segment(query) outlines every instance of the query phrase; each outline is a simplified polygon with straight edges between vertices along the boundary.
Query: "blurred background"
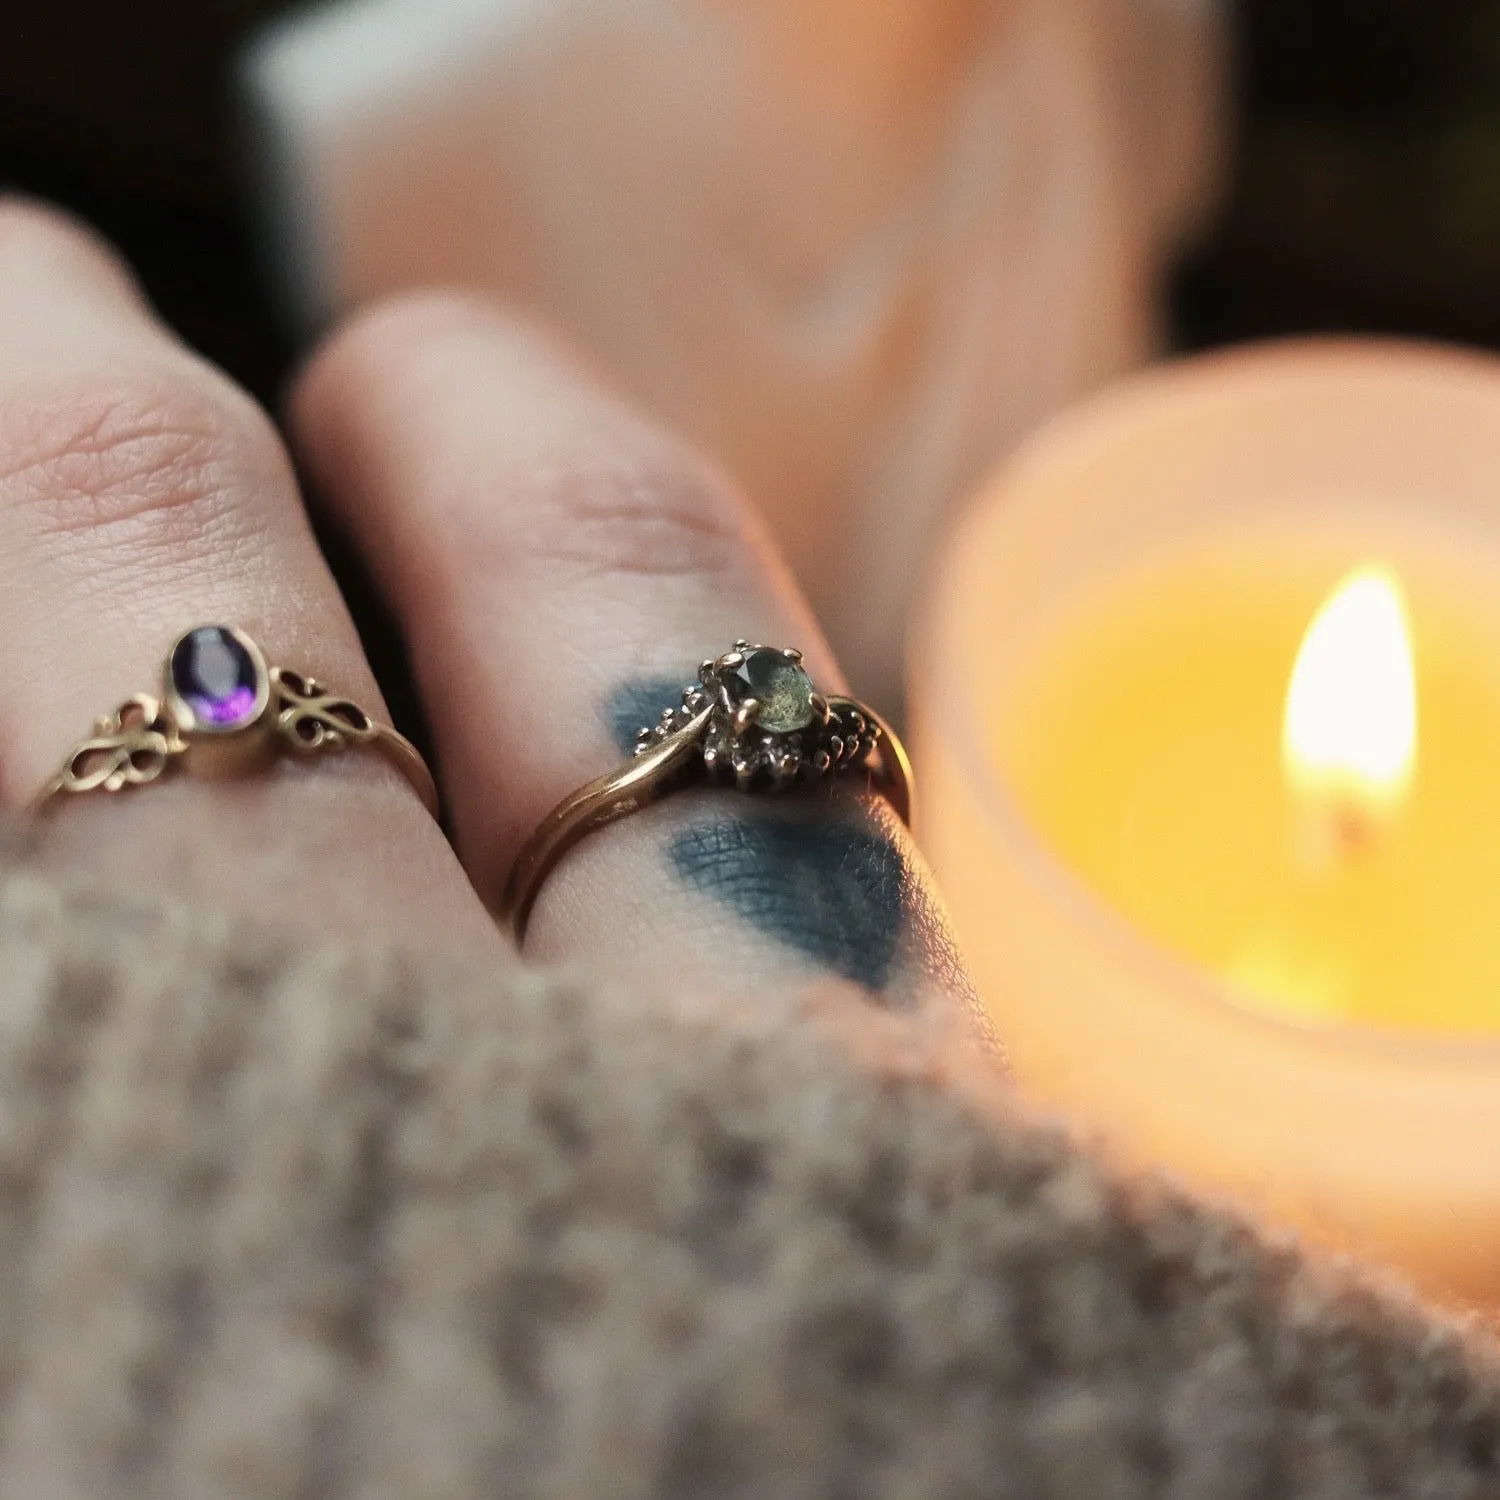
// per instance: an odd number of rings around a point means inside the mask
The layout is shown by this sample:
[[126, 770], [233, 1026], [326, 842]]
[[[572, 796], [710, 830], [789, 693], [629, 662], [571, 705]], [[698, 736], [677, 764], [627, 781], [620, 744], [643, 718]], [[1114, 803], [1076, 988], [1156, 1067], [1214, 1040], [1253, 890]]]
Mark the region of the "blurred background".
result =
[[[1230, 42], [1213, 208], [1181, 248], [1155, 300], [1155, 346], [1187, 350], [1263, 336], [1319, 330], [1372, 330], [1500, 345], [1500, 0], [1243, 0], [1223, 7]], [[240, 69], [247, 38], [292, 7], [279, 0], [4, 1], [0, 22], [0, 182], [68, 204], [111, 235], [133, 261], [160, 310], [191, 342], [273, 405], [295, 354], [295, 315], [266, 270], [264, 215], [255, 223]], [[955, 463], [943, 481], [956, 488], [972, 477]], [[1088, 384], [1082, 375], [1058, 382], [1058, 397]], [[1100, 379], [1126, 359], [1096, 362]]]
[[[1500, 0], [1242, 0], [1233, 10], [1237, 131], [1227, 192], [1209, 235], [1178, 270], [1173, 288], [1174, 340], [1182, 348], [1295, 331], [1352, 328], [1434, 335], [1488, 345], [1500, 344]], [[265, 397], [274, 393], [289, 357], [245, 233], [244, 201], [228, 83], [242, 41], [266, 18], [291, 8], [284, 0], [5, 1], [0, 19], [0, 180], [74, 206], [126, 248], [163, 312], [192, 342]]]

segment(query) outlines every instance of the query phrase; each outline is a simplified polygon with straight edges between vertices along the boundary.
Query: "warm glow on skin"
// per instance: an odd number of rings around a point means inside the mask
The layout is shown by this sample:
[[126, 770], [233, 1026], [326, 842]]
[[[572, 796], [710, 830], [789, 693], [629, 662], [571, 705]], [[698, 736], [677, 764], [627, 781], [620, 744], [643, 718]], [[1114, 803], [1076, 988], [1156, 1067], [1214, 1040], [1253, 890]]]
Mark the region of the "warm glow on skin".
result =
[[1309, 627], [1292, 672], [1283, 727], [1283, 762], [1292, 788], [1322, 812], [1361, 821], [1388, 816], [1401, 804], [1411, 783], [1417, 755], [1417, 696], [1410, 628], [1400, 586], [1389, 570], [1367, 565], [1351, 572], [1322, 605]]

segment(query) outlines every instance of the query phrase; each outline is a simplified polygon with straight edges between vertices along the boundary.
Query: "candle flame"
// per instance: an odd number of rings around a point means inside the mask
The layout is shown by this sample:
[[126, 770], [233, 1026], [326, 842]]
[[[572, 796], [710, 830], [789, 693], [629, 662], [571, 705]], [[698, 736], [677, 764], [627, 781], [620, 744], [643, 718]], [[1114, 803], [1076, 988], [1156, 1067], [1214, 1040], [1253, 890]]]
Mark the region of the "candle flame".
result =
[[1310, 623], [1292, 672], [1283, 727], [1283, 761], [1290, 784], [1306, 800], [1335, 816], [1362, 826], [1394, 813], [1409, 788], [1417, 756], [1417, 693], [1410, 632], [1401, 588], [1389, 569], [1365, 565], [1351, 572], [1334, 590]]

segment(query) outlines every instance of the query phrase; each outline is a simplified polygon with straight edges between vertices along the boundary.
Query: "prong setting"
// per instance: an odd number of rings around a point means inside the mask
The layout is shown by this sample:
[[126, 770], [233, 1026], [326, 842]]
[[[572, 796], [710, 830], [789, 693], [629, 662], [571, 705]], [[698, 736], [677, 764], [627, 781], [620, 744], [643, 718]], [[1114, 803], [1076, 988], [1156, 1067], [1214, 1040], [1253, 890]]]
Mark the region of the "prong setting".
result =
[[697, 681], [685, 689], [680, 703], [664, 711], [658, 723], [641, 729], [636, 737], [636, 755], [646, 755], [690, 728], [701, 737], [701, 766], [710, 778], [729, 780], [742, 791], [786, 789], [867, 763], [879, 748], [880, 733], [854, 701], [817, 692], [803, 667], [803, 654], [794, 648], [768, 648], [740, 639], [727, 653], [701, 663]]

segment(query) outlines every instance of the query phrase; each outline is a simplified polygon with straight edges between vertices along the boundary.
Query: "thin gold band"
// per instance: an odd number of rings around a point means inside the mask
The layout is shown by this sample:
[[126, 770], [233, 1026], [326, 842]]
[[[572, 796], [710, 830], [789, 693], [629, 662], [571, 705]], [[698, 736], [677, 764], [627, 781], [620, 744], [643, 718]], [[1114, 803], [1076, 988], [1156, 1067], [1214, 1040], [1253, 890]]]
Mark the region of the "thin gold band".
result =
[[[257, 771], [278, 753], [313, 756], [366, 747], [377, 752], [405, 778], [434, 818], [439, 814], [438, 794], [431, 774], [418, 750], [394, 728], [380, 723], [347, 698], [329, 692], [315, 680], [283, 668], [269, 668], [257, 645], [233, 626], [201, 626], [178, 639], [164, 666], [164, 696], [133, 695], [114, 714], [100, 719], [28, 805], [30, 816], [46, 815], [69, 797], [147, 786], [176, 770], [204, 778], [223, 778]], [[190, 676], [194, 653], [213, 653], [212, 665], [223, 693]]]
[[[764, 649], [740, 641], [732, 652], [703, 666], [699, 684], [687, 690], [682, 709], [669, 710], [658, 727], [641, 731], [637, 758], [576, 790], [549, 813], [520, 852], [506, 882], [499, 914], [520, 943], [542, 885], [564, 856], [588, 834], [633, 813], [691, 783], [694, 771], [715, 772], [719, 759], [744, 790], [793, 786], [797, 781], [862, 768], [904, 824], [911, 825], [914, 793], [911, 762], [897, 734], [877, 711], [852, 698], [811, 696], [823, 717], [822, 731], [805, 747], [806, 731], [798, 731], [794, 746], [756, 721], [757, 700], [730, 701], [722, 687], [723, 674]], [[755, 736], [761, 759], [741, 758], [738, 746], [745, 735]], [[789, 748], [799, 755], [790, 769], [774, 756], [787, 756]], [[779, 652], [793, 662], [800, 663], [799, 652]], [[858, 726], [853, 740], [845, 726]]]

